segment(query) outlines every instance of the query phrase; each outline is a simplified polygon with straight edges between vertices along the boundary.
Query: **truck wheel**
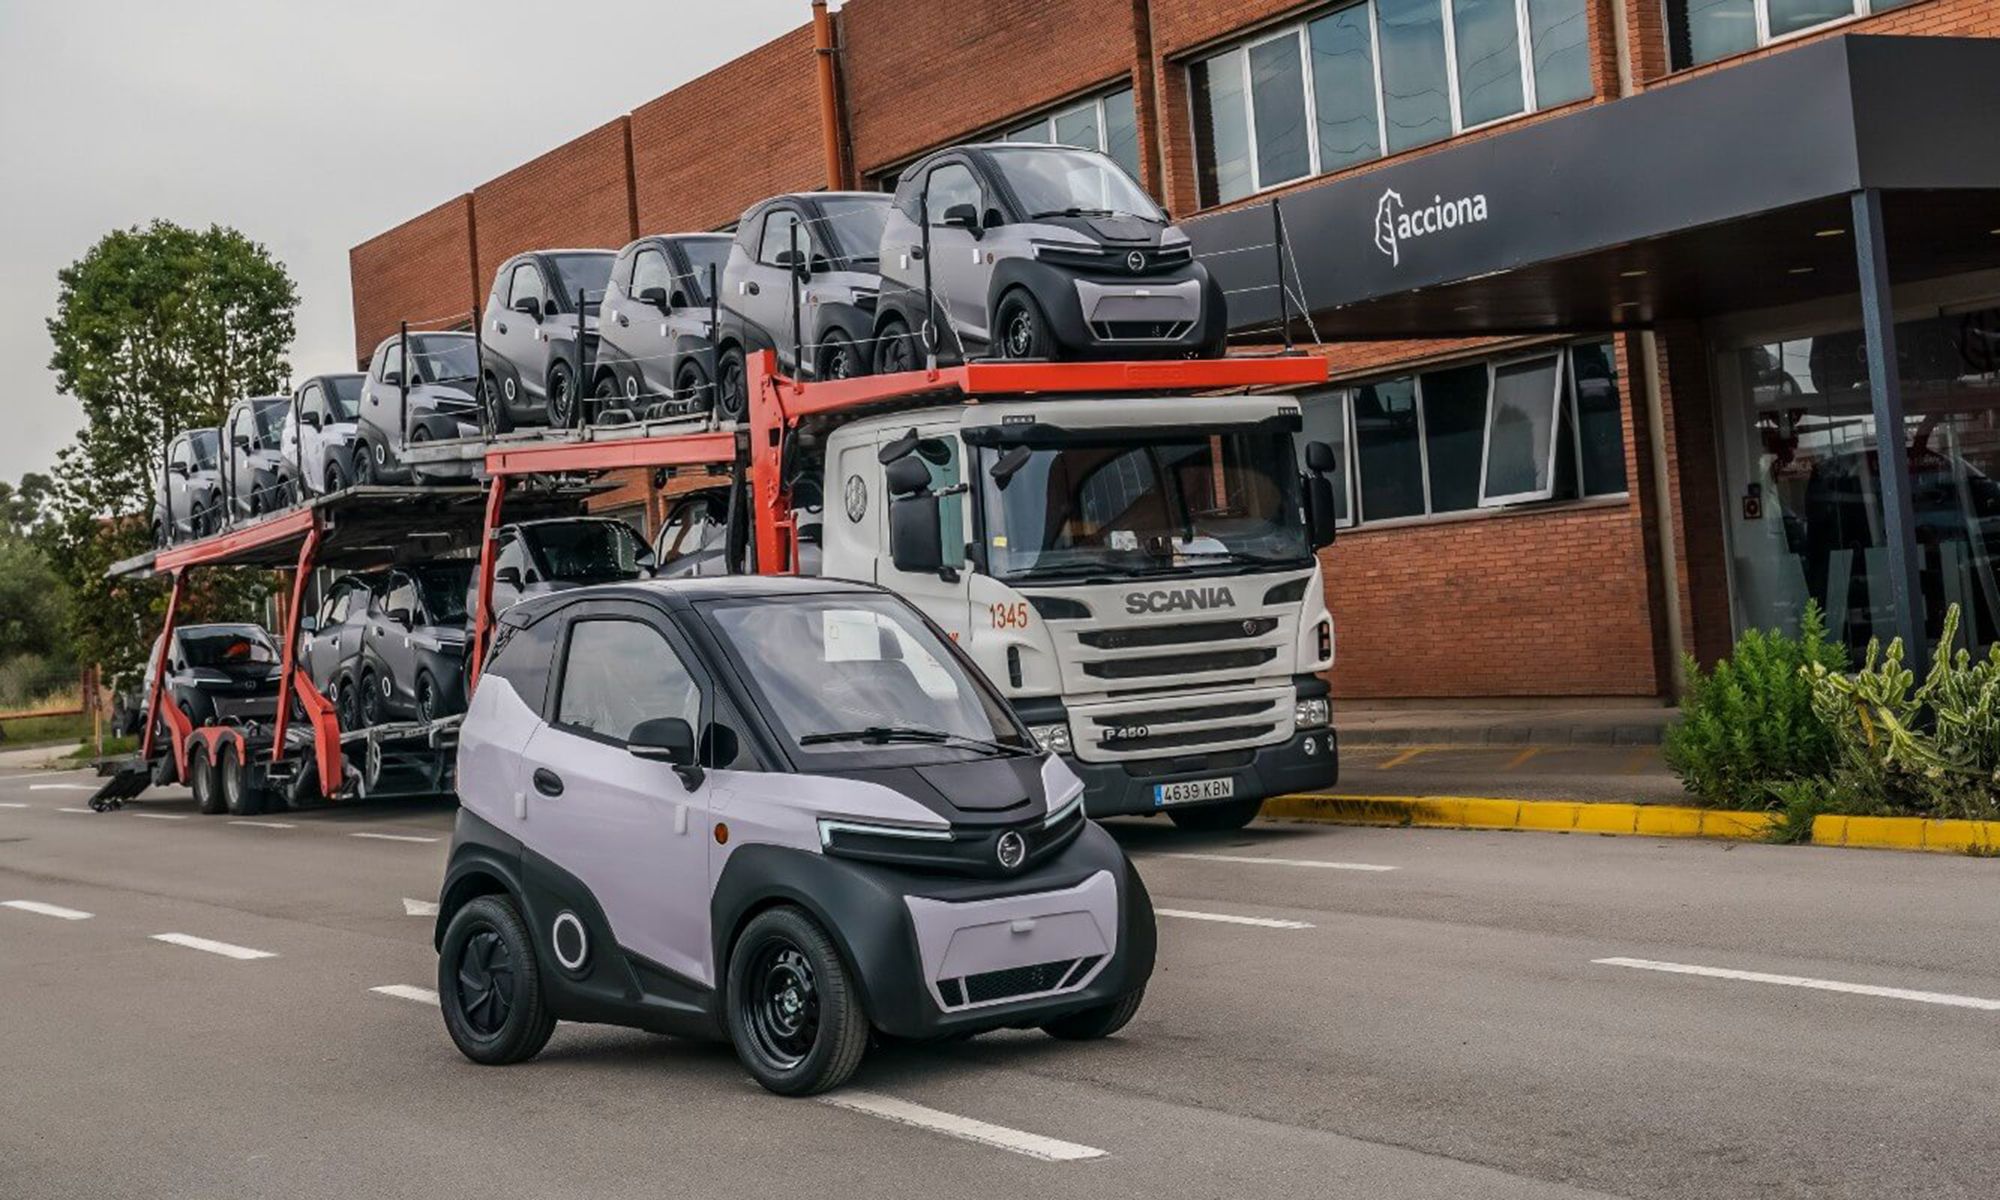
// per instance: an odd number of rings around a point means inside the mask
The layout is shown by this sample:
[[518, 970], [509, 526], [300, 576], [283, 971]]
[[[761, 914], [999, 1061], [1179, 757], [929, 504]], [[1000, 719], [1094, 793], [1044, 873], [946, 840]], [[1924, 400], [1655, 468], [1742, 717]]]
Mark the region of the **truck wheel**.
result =
[[1062, 1040], [1079, 1041], [1097, 1040], [1109, 1036], [1123, 1028], [1137, 1012], [1144, 998], [1144, 987], [1107, 1004], [1073, 1013], [1044, 1024], [1041, 1028], [1051, 1036]]
[[527, 929], [510, 897], [486, 894], [471, 901], [453, 915], [440, 946], [438, 989], [445, 1026], [454, 1043], [467, 1058], [484, 1065], [506, 1065], [531, 1059], [545, 1047], [557, 1023], [542, 994], [534, 949]]
[[1205, 832], [1225, 832], [1238, 830], [1249, 824], [1259, 814], [1263, 799], [1231, 801], [1189, 808], [1168, 810], [1170, 818], [1177, 827], [1185, 830]]
[[749, 923], [731, 950], [726, 983], [725, 1013], [730, 1037], [740, 1060], [760, 1085], [777, 1094], [803, 1097], [837, 1087], [853, 1075], [866, 1051], [870, 1026], [834, 942], [809, 915], [794, 907], [778, 907], [763, 912]]
[[223, 802], [218, 788], [215, 769], [205, 746], [197, 744], [189, 750], [189, 785], [199, 813], [206, 815], [217, 815], [225, 811]]
[[1046, 317], [1037, 301], [1025, 289], [1015, 288], [1003, 298], [999, 307], [996, 323], [1000, 333], [999, 347], [1002, 357], [1010, 359], [1052, 359], [1056, 357], [1054, 340]]
[[722, 350], [719, 362], [719, 378], [715, 398], [715, 412], [723, 419], [734, 421], [742, 420], [747, 412], [747, 374], [743, 350], [735, 345]]
[[218, 769], [223, 806], [232, 816], [245, 817], [258, 815], [264, 808], [263, 790], [250, 784], [249, 769], [234, 746], [226, 744], [219, 749], [220, 763]]

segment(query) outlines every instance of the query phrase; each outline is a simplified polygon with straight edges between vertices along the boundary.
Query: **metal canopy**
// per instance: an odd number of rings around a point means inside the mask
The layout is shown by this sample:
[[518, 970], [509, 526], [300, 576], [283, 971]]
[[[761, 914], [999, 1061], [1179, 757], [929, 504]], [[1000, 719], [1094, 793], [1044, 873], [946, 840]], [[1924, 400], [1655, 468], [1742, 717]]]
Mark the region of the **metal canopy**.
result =
[[[1286, 194], [1278, 202], [1298, 270], [1293, 288], [1327, 340], [1608, 329], [1855, 292], [1858, 282], [1849, 197], [1865, 189], [1882, 193], [1892, 278], [1898, 282], [2000, 266], [2000, 153], [2000, 41], [1845, 35], [1480, 139], [1413, 155]], [[1271, 208], [1254, 205], [1188, 222], [1196, 247], [1232, 296], [1231, 327], [1238, 332], [1270, 327], [1279, 319], [1274, 257], [1243, 250], [1270, 242]]]

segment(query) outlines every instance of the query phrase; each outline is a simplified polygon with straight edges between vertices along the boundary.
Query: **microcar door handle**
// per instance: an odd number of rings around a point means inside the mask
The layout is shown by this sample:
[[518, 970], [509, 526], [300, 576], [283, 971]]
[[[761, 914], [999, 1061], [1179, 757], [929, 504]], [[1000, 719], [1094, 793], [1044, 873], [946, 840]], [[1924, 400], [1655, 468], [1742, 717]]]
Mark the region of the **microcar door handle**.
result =
[[922, 261], [925, 256], [925, 251], [921, 245], [917, 245], [910, 248], [909, 254], [912, 261]]
[[537, 768], [532, 775], [532, 781], [537, 791], [546, 796], [555, 797], [562, 795], [564, 788], [563, 782], [559, 776], [546, 768]]
[[761, 294], [761, 287], [755, 280], [744, 282], [744, 289], [747, 294], [753, 295], [757, 295]]
[[618, 324], [622, 327], [627, 327], [630, 323], [628, 316], [622, 312], [617, 315]]
[[495, 326], [496, 333], [505, 334], [507, 333], [507, 325], [503, 322], [497, 322]]

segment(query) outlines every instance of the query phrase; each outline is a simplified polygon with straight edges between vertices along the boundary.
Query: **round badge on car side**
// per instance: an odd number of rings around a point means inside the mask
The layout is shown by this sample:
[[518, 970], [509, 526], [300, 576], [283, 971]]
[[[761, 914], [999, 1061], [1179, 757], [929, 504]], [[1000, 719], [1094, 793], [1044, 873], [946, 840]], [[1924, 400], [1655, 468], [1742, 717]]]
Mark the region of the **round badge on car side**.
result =
[[588, 940], [582, 921], [571, 911], [562, 911], [554, 920], [551, 931], [551, 946], [557, 960], [566, 970], [575, 971], [583, 967], [588, 955]]
[[1025, 841], [1018, 832], [1009, 831], [1002, 834], [996, 843], [996, 853], [999, 864], [1005, 869], [1010, 870], [1018, 868], [1025, 859], [1026, 851]]
[[1126, 261], [1128, 268], [1134, 273], [1139, 273], [1144, 270], [1146, 261], [1143, 252], [1135, 250], [1128, 254]]

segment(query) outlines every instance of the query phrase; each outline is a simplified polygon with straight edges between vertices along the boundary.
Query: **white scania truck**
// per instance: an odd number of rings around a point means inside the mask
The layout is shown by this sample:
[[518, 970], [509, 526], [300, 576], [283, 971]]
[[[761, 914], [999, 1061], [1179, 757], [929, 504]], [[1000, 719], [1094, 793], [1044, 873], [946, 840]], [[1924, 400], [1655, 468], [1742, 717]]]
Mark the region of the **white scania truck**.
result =
[[[957, 394], [839, 420], [803, 420], [787, 430], [782, 470], [807, 571], [883, 585], [910, 600], [960, 643], [1008, 697], [1032, 732], [1084, 780], [1091, 815], [1165, 812], [1182, 828], [1217, 830], [1242, 827], [1271, 795], [1331, 787], [1339, 772], [1327, 682], [1335, 643], [1316, 551], [1334, 538], [1331, 448], [1300, 443], [1300, 402], [1289, 396], [1054, 393]], [[727, 519], [720, 501], [678, 507], [659, 538], [661, 573], [719, 573], [729, 557], [712, 551]]]

